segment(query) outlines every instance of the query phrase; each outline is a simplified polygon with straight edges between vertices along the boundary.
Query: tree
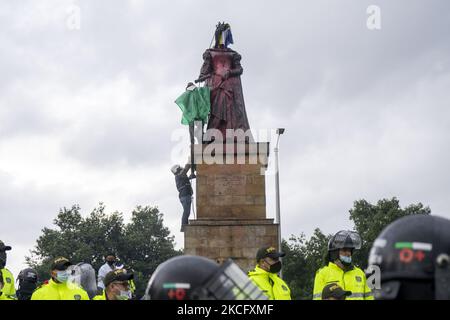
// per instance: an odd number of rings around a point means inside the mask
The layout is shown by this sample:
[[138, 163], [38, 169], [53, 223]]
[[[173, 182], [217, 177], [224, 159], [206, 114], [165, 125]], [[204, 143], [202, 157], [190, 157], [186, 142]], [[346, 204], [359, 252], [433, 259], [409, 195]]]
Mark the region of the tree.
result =
[[365, 200], [359, 200], [354, 202], [353, 208], [349, 210], [350, 216], [349, 218], [354, 222], [354, 230], [358, 232], [362, 239], [362, 245], [361, 250], [355, 252], [354, 259], [355, 263], [362, 268], [367, 268], [368, 258], [373, 243], [378, 236], [383, 230], [387, 226], [394, 221], [402, 217], [417, 214], [430, 214], [431, 212], [430, 207], [425, 207], [420, 203], [416, 204], [412, 204], [403, 209], [400, 207], [399, 200], [395, 197], [391, 199], [383, 199], [378, 201], [376, 205], [371, 204]]
[[83, 218], [80, 213], [80, 208], [77, 204], [68, 209], [62, 208], [54, 221], [55, 229], [46, 228], [42, 230], [43, 234], [38, 238], [36, 246], [31, 252], [31, 256], [26, 257], [27, 264], [38, 271], [40, 279], [48, 279], [51, 262], [55, 257], [62, 256], [69, 258], [73, 263], [84, 262], [90, 263], [97, 271], [104, 262], [104, 255], [110, 252], [115, 252], [124, 263], [132, 268], [135, 272], [137, 294], [142, 296], [147, 280], [158, 264], [180, 253], [174, 249], [174, 238], [163, 224], [163, 216], [156, 207], [143, 207], [139, 206], [133, 211], [131, 222], [125, 225], [121, 213], [115, 212], [109, 215], [105, 213], [105, 207], [102, 203], [94, 209], [88, 217]]
[[131, 222], [124, 229], [124, 237], [126, 240], [120, 250], [125, 261], [132, 266], [135, 271], [135, 280], [139, 295], [143, 295], [148, 280], [151, 275], [159, 264], [174, 256], [182, 253], [174, 250], [174, 236], [170, 236], [170, 232], [168, 228], [164, 227], [162, 215], [157, 208], [148, 206], [144, 207], [139, 206], [133, 211]]
[[324, 235], [321, 230], [317, 228], [311, 238], [307, 241], [303, 233], [298, 237], [292, 235], [289, 242], [283, 241], [282, 247], [287, 256], [283, 260], [283, 266], [284, 278], [289, 285], [294, 299], [312, 299], [314, 283], [315, 272], [326, 264], [324, 262], [327, 252], [327, 245], [331, 235]]

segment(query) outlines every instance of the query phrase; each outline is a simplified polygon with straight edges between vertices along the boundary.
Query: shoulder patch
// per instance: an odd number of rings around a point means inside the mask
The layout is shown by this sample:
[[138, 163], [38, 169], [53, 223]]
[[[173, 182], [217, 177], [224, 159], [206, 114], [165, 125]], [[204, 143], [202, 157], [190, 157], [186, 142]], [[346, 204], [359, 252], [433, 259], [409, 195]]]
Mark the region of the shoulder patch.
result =
[[355, 276], [356, 281], [358, 282], [362, 282], [362, 277], [358, 276]]
[[12, 281], [11, 278], [7, 277], [6, 278], [6, 281], [9, 285]]
[[74, 299], [77, 300], [81, 300], [81, 295], [77, 294], [75, 296], [74, 294]]

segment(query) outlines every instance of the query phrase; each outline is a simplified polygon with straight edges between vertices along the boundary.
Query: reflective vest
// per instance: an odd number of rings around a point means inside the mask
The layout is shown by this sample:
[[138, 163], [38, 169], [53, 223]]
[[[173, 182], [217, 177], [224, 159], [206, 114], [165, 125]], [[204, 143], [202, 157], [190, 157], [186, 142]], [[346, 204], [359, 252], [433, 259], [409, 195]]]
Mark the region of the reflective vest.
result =
[[256, 266], [254, 270], [248, 273], [249, 278], [254, 282], [256, 286], [268, 296], [270, 300], [291, 300], [291, 293], [289, 288], [285, 282], [274, 273], [270, 273]]
[[97, 295], [91, 300], [107, 300], [106, 298], [106, 294], [104, 289], [102, 292], [102, 294], [98, 295]]
[[0, 291], [0, 300], [16, 300], [16, 293], [14, 281], [14, 278], [12, 274], [8, 269], [5, 268], [0, 270], [0, 276], [2, 276], [3, 280], [3, 287]]
[[136, 292], [136, 287], [134, 282], [132, 278], [130, 281], [129, 279], [129, 286], [130, 290], [134, 296], [135, 290]]
[[354, 265], [352, 269], [345, 271], [334, 263], [330, 262], [327, 266], [320, 269], [316, 272], [313, 295], [313, 300], [321, 300], [323, 288], [328, 284], [332, 283], [336, 283], [347, 291], [351, 291], [353, 294], [345, 299], [349, 300], [373, 300], [374, 298], [370, 288], [368, 287], [366, 277], [363, 271]]
[[48, 283], [38, 288], [32, 295], [31, 300], [89, 300], [89, 296], [85, 290], [75, 284], [70, 282], [62, 283], [56, 283], [52, 278]]

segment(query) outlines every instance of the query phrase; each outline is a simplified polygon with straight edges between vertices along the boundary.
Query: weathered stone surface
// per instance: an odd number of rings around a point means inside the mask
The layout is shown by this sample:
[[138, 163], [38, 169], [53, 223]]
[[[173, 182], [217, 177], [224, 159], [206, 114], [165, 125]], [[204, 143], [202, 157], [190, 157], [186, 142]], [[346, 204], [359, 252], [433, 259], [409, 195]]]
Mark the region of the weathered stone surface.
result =
[[214, 188], [214, 196], [227, 195], [241, 195], [245, 192], [246, 182], [246, 175], [215, 175]]
[[[185, 230], [185, 254], [194, 254], [204, 256], [217, 261], [224, 261], [230, 257], [244, 270], [248, 270], [254, 267], [255, 261], [255, 256], [258, 249], [263, 246], [277, 246], [277, 225], [273, 223], [273, 219], [246, 220], [232, 219], [223, 220], [213, 219], [204, 219], [200, 220], [192, 220]], [[209, 232], [205, 232], [206, 228]]]
[[216, 144], [212, 143], [207, 145], [194, 145], [194, 160], [197, 165], [205, 164], [210, 165], [215, 163], [224, 164], [228, 164], [232, 163], [237, 164], [259, 164], [265, 166], [268, 164], [269, 148], [269, 144], [265, 143], [235, 144]]
[[[197, 199], [197, 214], [198, 218], [216, 218], [221, 219], [229, 217], [235, 217], [251, 219], [264, 219], [266, 214], [265, 207], [266, 202], [265, 197], [265, 176], [260, 174], [264, 169], [264, 165], [260, 164], [197, 164], [197, 171], [196, 195]], [[244, 158], [249, 156], [247, 148], [246, 151], [241, 154]]]

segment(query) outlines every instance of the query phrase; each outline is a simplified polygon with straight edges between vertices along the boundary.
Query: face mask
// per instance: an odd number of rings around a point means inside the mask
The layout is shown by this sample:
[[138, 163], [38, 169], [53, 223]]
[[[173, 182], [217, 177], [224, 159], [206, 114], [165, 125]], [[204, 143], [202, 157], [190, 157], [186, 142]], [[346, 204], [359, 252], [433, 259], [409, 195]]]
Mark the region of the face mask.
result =
[[63, 271], [57, 271], [56, 280], [62, 283], [68, 282], [67, 281], [69, 277], [69, 273], [65, 270]]
[[281, 270], [282, 266], [282, 265], [281, 261], [279, 261], [275, 263], [271, 265], [270, 264], [269, 272], [272, 273], [277, 273]]
[[339, 258], [341, 262], [345, 265], [350, 265], [352, 262], [352, 257], [350, 256], [343, 256], [341, 254]]
[[109, 266], [113, 266], [115, 263], [115, 261], [107, 261], [107, 262]]
[[3, 269], [6, 265], [7, 257], [6, 252], [2, 251], [1, 253], [0, 251], [0, 269]]
[[132, 294], [130, 290], [126, 291], [124, 291], [120, 290], [119, 295], [117, 295], [117, 299], [120, 300], [130, 300], [132, 298]]

